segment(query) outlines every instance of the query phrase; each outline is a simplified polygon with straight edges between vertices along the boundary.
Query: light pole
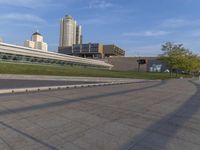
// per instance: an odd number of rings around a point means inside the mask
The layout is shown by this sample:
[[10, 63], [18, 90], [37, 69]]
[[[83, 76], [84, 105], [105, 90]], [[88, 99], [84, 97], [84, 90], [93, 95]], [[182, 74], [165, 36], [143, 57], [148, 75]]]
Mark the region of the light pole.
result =
[[138, 57], [138, 61], [137, 59], [138, 67], [138, 72], [140, 72], [140, 56], [139, 52], [137, 53]]

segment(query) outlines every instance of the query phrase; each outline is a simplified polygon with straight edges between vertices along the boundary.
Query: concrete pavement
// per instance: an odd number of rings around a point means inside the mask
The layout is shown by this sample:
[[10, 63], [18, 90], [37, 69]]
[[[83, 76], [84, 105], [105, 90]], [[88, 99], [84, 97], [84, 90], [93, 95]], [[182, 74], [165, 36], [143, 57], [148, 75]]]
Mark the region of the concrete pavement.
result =
[[7, 95], [0, 95], [0, 149], [14, 149], [16, 150], [39, 149], [43, 150], [48, 149], [62, 150], [66, 149], [73, 150], [119, 150], [158, 150], [162, 149], [171, 150], [200, 150], [200, 84], [198, 81], [181, 80], [167, 80], [165, 81], [145, 82], [129, 84], [94, 87], [90, 88], [71, 89], [56, 91]]

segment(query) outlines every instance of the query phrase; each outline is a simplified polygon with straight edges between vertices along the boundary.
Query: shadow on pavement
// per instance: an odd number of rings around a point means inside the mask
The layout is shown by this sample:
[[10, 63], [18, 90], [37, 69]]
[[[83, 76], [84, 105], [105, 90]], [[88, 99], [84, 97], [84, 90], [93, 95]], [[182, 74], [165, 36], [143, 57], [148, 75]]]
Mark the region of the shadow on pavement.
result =
[[[200, 109], [200, 85], [194, 82], [190, 81], [189, 82], [195, 86], [197, 90], [195, 94], [180, 107], [175, 111], [163, 117], [159, 120], [148, 127], [138, 135], [137, 135], [130, 140], [127, 144], [123, 145], [120, 149], [123, 150], [127, 150], [142, 149], [142, 147], [149, 149], [155, 149], [152, 147], [156, 147], [158, 149], [165, 149], [167, 144], [171, 141], [170, 140], [174, 138], [179, 129], [181, 129], [185, 123], [191, 119], [194, 114]], [[163, 136], [164, 138], [157, 136], [152, 136], [152, 132], [161, 134], [165, 135]], [[169, 121], [173, 121], [173, 123], [169, 125]], [[145, 141], [149, 141], [146, 143], [145, 145]]]
[[0, 111], [0, 116], [5, 115], [13, 114], [22, 112], [26, 112], [31, 111], [43, 109], [52, 107], [56, 107], [65, 105], [73, 103], [77, 103], [83, 101], [87, 101], [94, 100], [98, 98], [101, 98], [110, 96], [114, 96], [128, 93], [133, 92], [135, 92], [143, 90], [160, 86], [164, 85], [166, 82], [167, 81], [162, 81], [158, 83], [150, 86], [142, 87], [144, 88], [133, 89], [125, 90], [109, 93], [102, 94], [93, 96], [89, 96], [81, 98], [68, 100], [62, 100], [60, 101], [47, 103], [41, 104], [25, 107], [10, 109], [2, 111]]
[[[42, 141], [24, 132], [9, 125], [3, 122], [0, 122], [0, 126], [1, 125], [19, 134], [25, 137], [26, 138], [27, 138], [37, 143], [38, 143], [43, 146], [49, 149], [53, 150], [57, 150], [59, 149], [54, 146], [44, 142], [45, 141]], [[11, 148], [11, 144], [9, 148], [10, 150]]]

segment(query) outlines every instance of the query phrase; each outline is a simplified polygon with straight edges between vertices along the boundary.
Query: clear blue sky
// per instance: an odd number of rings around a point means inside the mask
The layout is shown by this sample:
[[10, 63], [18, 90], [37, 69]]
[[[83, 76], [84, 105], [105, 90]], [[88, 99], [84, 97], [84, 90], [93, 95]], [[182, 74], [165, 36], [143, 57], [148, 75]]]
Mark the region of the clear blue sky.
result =
[[22, 45], [25, 39], [29, 39], [32, 33], [38, 28], [40, 32], [44, 35], [45, 40], [49, 45], [49, 49], [56, 52], [59, 40], [59, 20], [67, 14], [72, 15], [83, 27], [84, 42], [98, 42], [106, 44], [114, 43], [126, 50], [127, 56], [146, 55], [156, 55], [161, 53], [161, 44], [162, 44], [168, 41], [179, 43], [183, 43], [185, 47], [190, 49], [195, 53], [200, 54], [200, 0], [119, 0], [0, 0], [0, 37], [3, 37], [5, 42]]

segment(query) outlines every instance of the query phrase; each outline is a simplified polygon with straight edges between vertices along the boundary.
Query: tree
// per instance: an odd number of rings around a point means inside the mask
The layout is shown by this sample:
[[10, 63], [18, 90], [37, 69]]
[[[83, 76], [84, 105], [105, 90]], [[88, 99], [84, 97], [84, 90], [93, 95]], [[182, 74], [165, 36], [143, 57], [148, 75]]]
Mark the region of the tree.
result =
[[187, 55], [187, 64], [184, 66], [186, 66], [185, 69], [186, 70], [191, 73], [199, 73], [200, 69], [200, 59], [198, 55], [195, 55], [191, 53], [192, 54]]
[[192, 72], [196, 72], [200, 71], [200, 60], [198, 56], [194, 54], [190, 51], [188, 49], [184, 48], [182, 44], [174, 44], [170, 42], [168, 42], [163, 45], [162, 46], [162, 50], [164, 53], [160, 55], [160, 60], [166, 64], [170, 69], [170, 75], [172, 75], [172, 70], [176, 70], [176, 74], [179, 72], [177, 71]]

